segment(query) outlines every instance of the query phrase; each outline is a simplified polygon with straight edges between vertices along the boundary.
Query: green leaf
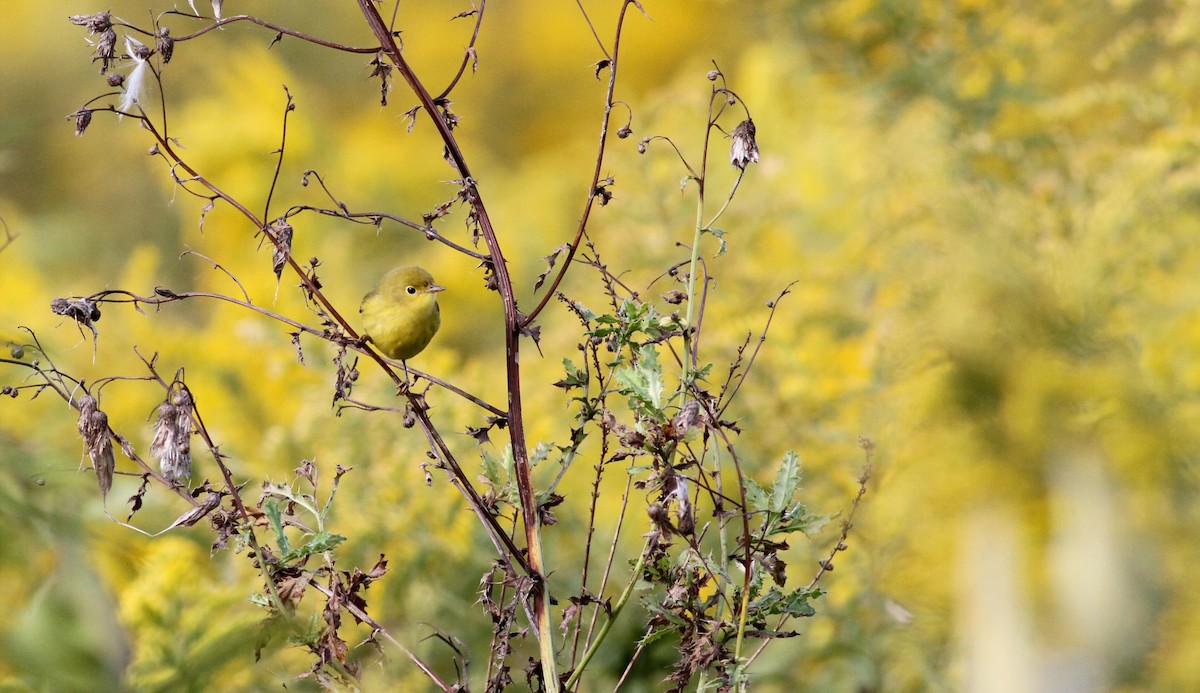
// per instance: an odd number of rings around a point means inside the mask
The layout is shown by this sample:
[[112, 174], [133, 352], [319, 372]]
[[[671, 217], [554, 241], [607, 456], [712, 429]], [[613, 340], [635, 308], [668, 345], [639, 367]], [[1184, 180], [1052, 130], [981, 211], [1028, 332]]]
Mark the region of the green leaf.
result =
[[517, 495], [513, 486], [514, 472], [514, 462], [510, 444], [504, 448], [502, 456], [498, 458], [484, 449], [481, 450], [483, 476], [492, 487], [498, 499], [513, 503], [517, 503]]
[[282, 520], [282, 512], [279, 502], [273, 498], [267, 500], [264, 504], [264, 512], [272, 529], [276, 536], [276, 542], [281, 554], [286, 554], [290, 551], [290, 547], [288, 539], [284, 531]]
[[727, 243], [724, 237], [725, 233], [723, 229], [712, 227], [702, 229], [702, 232], [711, 233], [719, 242], [719, 247], [715, 256], [719, 257], [720, 256], [727, 252]]
[[809, 515], [806, 508], [802, 505], [798, 504], [783, 517], [782, 521], [773, 533], [783, 533], [800, 532], [806, 535], [810, 535], [817, 532], [825, 526], [835, 516], [830, 514], [818, 515]]
[[751, 602], [750, 608], [760, 616], [784, 614], [795, 617], [810, 617], [816, 614], [815, 610], [808, 601], [819, 593], [810, 593], [802, 588], [786, 594], [773, 586], [765, 595]]
[[578, 301], [573, 301], [574, 306], [585, 321], [593, 321], [597, 319], [597, 315]]
[[768, 495], [765, 489], [756, 482], [749, 478], [745, 478], [746, 501], [749, 509], [752, 513], [761, 512], [768, 509]]
[[566, 376], [554, 384], [554, 386], [568, 389], [586, 386], [588, 379], [586, 371], [580, 369], [568, 359], [564, 357], [563, 364]]
[[554, 447], [553, 443], [545, 442], [540, 442], [530, 454], [529, 458], [530, 466], [535, 467], [541, 462], [548, 458], [549, 454]]
[[648, 401], [657, 411], [661, 411], [664, 405], [663, 395], [665, 388], [662, 377], [662, 368], [658, 361], [658, 352], [652, 345], [644, 345], [640, 351], [639, 360], [639, 368], [645, 373]]
[[792, 499], [799, 486], [801, 478], [800, 467], [798, 456], [794, 451], [788, 451], [785, 455], [776, 476], [772, 491], [770, 511], [781, 514], [786, 511], [792, 503]]
[[309, 540], [304, 545], [284, 554], [281, 560], [288, 562], [307, 556], [323, 553], [332, 549], [346, 541], [346, 537], [325, 531], [319, 531], [311, 536]]

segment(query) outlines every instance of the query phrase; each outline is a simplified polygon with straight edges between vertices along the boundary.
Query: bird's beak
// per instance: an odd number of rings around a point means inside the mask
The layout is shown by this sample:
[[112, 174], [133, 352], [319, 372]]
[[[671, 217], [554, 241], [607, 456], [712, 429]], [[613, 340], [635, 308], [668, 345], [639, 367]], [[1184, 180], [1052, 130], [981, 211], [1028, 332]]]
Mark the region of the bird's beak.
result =
[[430, 285], [426, 291], [429, 293], [436, 293], [441, 292], [446, 290], [446, 287], [439, 285]]

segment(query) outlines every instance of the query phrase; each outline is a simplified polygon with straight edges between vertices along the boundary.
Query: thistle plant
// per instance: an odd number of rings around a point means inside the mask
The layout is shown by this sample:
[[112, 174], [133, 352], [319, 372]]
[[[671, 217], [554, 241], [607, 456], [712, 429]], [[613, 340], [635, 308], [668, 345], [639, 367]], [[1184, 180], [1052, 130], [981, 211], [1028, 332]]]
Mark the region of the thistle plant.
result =
[[[812, 615], [822, 590], [818, 583], [849, 539], [853, 514], [869, 480], [871, 443], [862, 441], [869, 462], [828, 557], [809, 571], [789, 566], [784, 553], [797, 538], [817, 532], [831, 516], [809, 510], [801, 495], [800, 455], [791, 451], [767, 468], [741, 451], [741, 428], [731, 411], [791, 287], [779, 286], [755, 340], [749, 334], [734, 353], [710, 353], [704, 336], [722, 327], [704, 320], [715, 278], [709, 262], [727, 252], [737, 234], [718, 226], [760, 158], [755, 122], [719, 66], [707, 73], [709, 100], [701, 149], [691, 154], [667, 135], [649, 135], [636, 146], [646, 156], [671, 157], [680, 165], [696, 213], [686, 238], [677, 239], [679, 257], [647, 286], [634, 286], [618, 268], [631, 262], [591, 225], [597, 207], [614, 203], [617, 177], [606, 172], [612, 132], [622, 141], [633, 133], [633, 108], [616, 98], [625, 23], [643, 7], [633, 0], [620, 3], [610, 44], [597, 38], [596, 78], [606, 78], [595, 161], [574, 231], [549, 254], [526, 306], [506, 254], [516, 236], [492, 222], [485, 173], [474, 168], [456, 133], [460, 119], [449, 96], [479, 63], [486, 1], [457, 15], [472, 22], [469, 43], [449, 86], [437, 93], [404, 55], [402, 7], [358, 0], [369, 44], [354, 47], [287, 27], [285, 20], [227, 13], [214, 1], [212, 17], [170, 8], [144, 26], [106, 12], [69, 18], [86, 31], [108, 91], [86, 101], [68, 117], [77, 134], [92, 136], [102, 116], [115, 128], [137, 127], [181, 195], [200, 199], [199, 225], [217, 208], [237, 214], [244, 234], [264, 247], [259, 271], [275, 275], [277, 292], [297, 291], [308, 313], [301, 316], [267, 307], [274, 297], [255, 295], [224, 261], [187, 250], [239, 287], [232, 293], [170, 288], [114, 289], [56, 299], [50, 308], [92, 342], [121, 338], [99, 327], [102, 311], [137, 310], [152, 316], [174, 304], [206, 301], [285, 328], [298, 359], [326, 376], [333, 416], [351, 412], [390, 418], [427, 447], [421, 466], [429, 483], [449, 483], [493, 550], [476, 594], [455, 595], [465, 603], [476, 600], [492, 625], [484, 640], [485, 671], [472, 679], [470, 649], [448, 623], [428, 627], [451, 654], [431, 660], [374, 616], [366, 596], [372, 585], [389, 579], [386, 555], [365, 568], [345, 566], [335, 501], [356, 485], [355, 462], [278, 461], [274, 478], [253, 479], [205, 423], [207, 393], [191, 386], [182, 362], [166, 380], [157, 355], [138, 352], [141, 372], [87, 379], [56, 366], [56, 347], [31, 332], [2, 363], [23, 376], [4, 391], [18, 400], [50, 391], [78, 410], [77, 428], [104, 499], [114, 487], [136, 483], [123, 524], [131, 527], [150, 493], [172, 494], [181, 511], [169, 526], [145, 533], [196, 532], [202, 520], [213, 532], [212, 548], [245, 556], [260, 580], [249, 602], [264, 612], [256, 656], [270, 643], [286, 642], [309, 655], [309, 667], [291, 674], [332, 686], [364, 686], [370, 661], [399, 652], [436, 689], [503, 691], [518, 682], [543, 691], [583, 690], [604, 649], [629, 651], [622, 670], [607, 674], [622, 682], [646, 650], [669, 646], [676, 655], [666, 677], [673, 690], [744, 689], [751, 679], [750, 666], [769, 643], [801, 634], [787, 624]], [[295, 192], [284, 175], [299, 95], [286, 87], [280, 97], [280, 139], [262, 210], [201, 168], [174, 129], [171, 99], [174, 58], [228, 35], [220, 28], [252, 24], [270, 46], [300, 41], [330, 52], [361, 56], [385, 108], [403, 95], [414, 101], [407, 128], [432, 126], [452, 174], [450, 199], [419, 215], [357, 207], [329, 176], [305, 167], [297, 185], [324, 197], [324, 203], [275, 204]], [[323, 258], [295, 256], [318, 218], [349, 227], [395, 225], [481, 267], [483, 288], [495, 294], [489, 319], [501, 324], [505, 404], [489, 402], [483, 389], [449, 375], [408, 368], [370, 348], [352, 318], [357, 312], [325, 284]], [[562, 377], [552, 385], [569, 412], [559, 444], [538, 443], [529, 434], [533, 422], [564, 421], [561, 411], [540, 411], [530, 405], [522, 372], [547, 327], [575, 330], [575, 352], [561, 357]], [[104, 392], [117, 381], [153, 390], [156, 401], [147, 457], [136, 449], [134, 433], [113, 429], [103, 406], [126, 391]], [[433, 399], [455, 401], [473, 412], [466, 432], [478, 443], [479, 461], [464, 459]], [[367, 371], [396, 385], [395, 398], [387, 401], [355, 392]], [[551, 562], [555, 547], [581, 545], [579, 561]], [[716, 191], [712, 171], [735, 171], [729, 189]], [[585, 529], [583, 538], [556, 530], [564, 516]], [[563, 490], [579, 482], [592, 489], [585, 499]], [[313, 362], [314, 342], [331, 354], [327, 362]], [[362, 627], [369, 634], [353, 645], [349, 633]], [[640, 634], [634, 642], [613, 642], [631, 630]], [[445, 222], [456, 217], [465, 225], [456, 232]]]

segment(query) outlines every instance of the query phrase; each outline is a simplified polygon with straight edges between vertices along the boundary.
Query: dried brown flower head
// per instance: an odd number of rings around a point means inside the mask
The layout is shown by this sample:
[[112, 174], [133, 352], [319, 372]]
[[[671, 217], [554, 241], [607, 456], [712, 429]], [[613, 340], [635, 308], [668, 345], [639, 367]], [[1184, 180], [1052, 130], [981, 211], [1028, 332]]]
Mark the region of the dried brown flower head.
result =
[[191, 475], [190, 441], [192, 433], [192, 398], [186, 390], [173, 388], [166, 400], [159, 406], [150, 453], [159, 460], [161, 473], [168, 482], [176, 484]]
[[106, 11], [88, 15], [73, 15], [68, 18], [70, 22], [76, 25], [83, 26], [87, 28], [90, 34], [96, 34], [111, 30], [111, 13]]
[[273, 254], [272, 267], [277, 279], [281, 277], [282, 270], [290, 256], [294, 232], [293, 228], [285, 219], [278, 219], [270, 225], [270, 229], [276, 237], [277, 241]]
[[155, 46], [155, 50], [161, 55], [163, 64], [169, 63], [173, 55], [174, 44], [175, 40], [169, 36], [169, 27], [161, 27], [156, 37]]
[[89, 109], [80, 109], [67, 118], [74, 118], [75, 124], [75, 135], [82, 136], [91, 122], [92, 118], [92, 111]]
[[732, 141], [730, 155], [731, 164], [739, 169], [744, 170], [748, 164], [759, 162], [759, 152], [756, 140], [756, 129], [752, 120], [748, 118], [736, 126], [732, 136]]
[[85, 395], [79, 402], [79, 417], [77, 426], [84, 440], [87, 452], [97, 476], [102, 495], [106, 496], [111, 489], [112, 481], [115, 470], [115, 459], [111, 439], [108, 433], [108, 416], [99, 409], [97, 400], [92, 395]]

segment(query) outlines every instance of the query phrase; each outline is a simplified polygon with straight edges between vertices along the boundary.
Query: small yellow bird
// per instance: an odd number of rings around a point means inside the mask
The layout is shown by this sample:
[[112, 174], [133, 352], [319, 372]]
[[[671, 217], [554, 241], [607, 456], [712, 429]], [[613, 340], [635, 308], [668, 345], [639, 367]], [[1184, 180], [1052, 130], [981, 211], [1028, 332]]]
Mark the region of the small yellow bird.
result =
[[440, 327], [441, 321], [437, 295], [446, 288], [436, 284], [429, 272], [418, 266], [400, 266], [388, 272], [377, 287], [365, 295], [360, 307], [364, 332], [382, 354], [390, 358], [405, 361], [421, 352], [429, 343]]

